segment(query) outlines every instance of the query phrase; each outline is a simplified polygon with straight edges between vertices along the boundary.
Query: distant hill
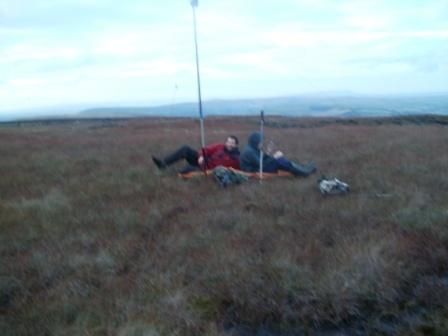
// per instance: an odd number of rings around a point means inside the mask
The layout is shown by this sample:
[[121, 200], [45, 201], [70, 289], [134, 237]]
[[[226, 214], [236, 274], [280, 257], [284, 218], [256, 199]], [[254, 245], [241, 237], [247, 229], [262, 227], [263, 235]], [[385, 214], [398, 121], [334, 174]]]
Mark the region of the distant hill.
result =
[[[448, 93], [444, 93], [427, 95], [363, 96], [350, 93], [321, 93], [319, 94], [283, 97], [252, 99], [218, 100], [208, 100], [203, 103], [204, 112], [205, 116], [228, 115], [256, 115], [262, 108], [268, 115], [297, 116], [326, 117], [330, 116], [351, 118], [356, 117], [378, 117], [433, 114], [442, 115], [448, 115]], [[197, 102], [188, 102], [171, 105], [150, 106], [146, 107], [136, 106], [117, 106], [86, 108], [79, 105], [77, 109], [73, 106], [69, 108], [52, 108], [0, 114], [0, 121], [28, 120], [112, 118], [131, 118], [151, 116], [174, 117], [197, 117]]]
[[[262, 108], [270, 114], [290, 116], [332, 116], [347, 117], [370, 116], [389, 116], [423, 114], [448, 114], [448, 94], [427, 96], [327, 96], [321, 95], [284, 97], [257, 99], [225, 100], [212, 100], [204, 102], [203, 107], [206, 115], [248, 115], [257, 114]], [[173, 116], [180, 117], [197, 116], [197, 103], [183, 103], [172, 105], [166, 105], [151, 107], [108, 107], [83, 110], [79, 113], [78, 117], [96, 118], [111, 117]]]

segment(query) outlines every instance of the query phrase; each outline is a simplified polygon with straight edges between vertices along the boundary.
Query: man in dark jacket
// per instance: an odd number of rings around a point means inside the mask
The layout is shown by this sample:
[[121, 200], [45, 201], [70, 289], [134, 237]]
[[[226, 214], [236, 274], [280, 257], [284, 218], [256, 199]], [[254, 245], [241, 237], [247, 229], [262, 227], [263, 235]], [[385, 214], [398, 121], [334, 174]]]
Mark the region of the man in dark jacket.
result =
[[152, 160], [159, 169], [163, 169], [170, 165], [182, 160], [187, 160], [188, 165], [181, 170], [181, 174], [192, 171], [205, 169], [210, 170], [218, 166], [229, 167], [240, 169], [239, 157], [240, 153], [238, 149], [238, 138], [232, 135], [227, 137], [225, 144], [214, 144], [206, 147], [198, 151], [188, 146], [183, 146], [171, 154], [162, 159], [152, 156]]
[[[317, 170], [314, 164], [303, 165], [289, 161], [279, 150], [271, 156], [263, 152], [263, 172], [270, 173], [275, 173], [279, 170], [285, 170], [297, 176], [307, 176], [313, 173]], [[260, 169], [260, 156], [261, 134], [256, 132], [251, 134], [248, 140], [248, 144], [245, 148], [240, 157], [240, 166], [243, 171], [252, 172], [258, 172]]]

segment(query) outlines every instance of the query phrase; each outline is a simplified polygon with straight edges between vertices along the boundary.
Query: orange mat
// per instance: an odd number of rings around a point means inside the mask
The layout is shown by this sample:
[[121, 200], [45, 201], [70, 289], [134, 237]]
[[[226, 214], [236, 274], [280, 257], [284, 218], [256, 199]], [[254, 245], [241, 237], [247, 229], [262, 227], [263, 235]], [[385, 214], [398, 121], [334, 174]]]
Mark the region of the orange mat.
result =
[[[190, 179], [196, 177], [204, 176], [208, 176], [212, 175], [213, 171], [208, 169], [205, 173], [205, 175], [203, 171], [195, 171], [184, 174], [178, 174], [180, 178], [186, 179]], [[262, 175], [262, 179], [266, 179], [278, 177], [293, 177], [295, 176], [291, 173], [286, 171], [280, 170], [276, 173], [263, 173]], [[227, 168], [235, 172], [246, 176], [250, 178], [260, 179], [260, 173], [258, 172], [254, 173], [246, 172], [232, 168]]]

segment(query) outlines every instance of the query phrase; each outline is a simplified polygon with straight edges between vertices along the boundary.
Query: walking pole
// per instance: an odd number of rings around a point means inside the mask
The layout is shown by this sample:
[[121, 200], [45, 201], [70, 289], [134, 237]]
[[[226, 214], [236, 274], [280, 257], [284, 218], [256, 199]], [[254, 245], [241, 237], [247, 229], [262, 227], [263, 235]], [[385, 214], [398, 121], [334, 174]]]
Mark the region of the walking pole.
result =
[[260, 168], [259, 172], [260, 184], [262, 183], [263, 175], [263, 160], [264, 152], [263, 154], [264, 136], [264, 112], [262, 109], [260, 112], [260, 133], [261, 137], [260, 142], [260, 149], [259, 147], [260, 153], [260, 159], [259, 164]]
[[191, 4], [193, 12], [194, 36], [195, 47], [196, 57], [197, 82], [198, 90], [198, 103], [200, 122], [201, 141], [201, 145], [202, 157], [204, 158], [203, 169], [205, 175], [206, 175], [207, 165], [207, 159], [205, 153], [205, 143], [204, 124], [204, 120], [202, 107], [201, 86], [200, 80], [199, 59], [198, 46], [197, 37], [196, 14], [195, 10], [198, 6], [198, 0], [191, 0]]

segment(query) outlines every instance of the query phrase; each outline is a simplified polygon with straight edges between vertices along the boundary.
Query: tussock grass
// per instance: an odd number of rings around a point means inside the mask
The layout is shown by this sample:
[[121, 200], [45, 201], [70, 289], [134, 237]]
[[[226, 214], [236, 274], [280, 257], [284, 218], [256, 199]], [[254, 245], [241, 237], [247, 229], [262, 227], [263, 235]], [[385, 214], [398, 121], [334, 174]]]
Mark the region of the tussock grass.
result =
[[[187, 119], [151, 119], [120, 121], [118, 127], [101, 127], [101, 121], [69, 124], [11, 126], [0, 128], [0, 329], [4, 335], [286, 335], [326, 334], [441, 335], [448, 333], [448, 179], [445, 172], [448, 163], [446, 126], [395, 120], [353, 120], [350, 124], [329, 120], [276, 118], [265, 131], [291, 158], [301, 161], [315, 160], [322, 173], [351, 183], [352, 193], [344, 197], [324, 197], [316, 190], [317, 177], [253, 182], [222, 190], [211, 180], [201, 178], [187, 182], [176, 178], [176, 166], [161, 173], [152, 166], [149, 154], [165, 154], [185, 142], [198, 147], [195, 121]], [[220, 142], [225, 134], [236, 134], [244, 142], [247, 135], [257, 127], [256, 119], [248, 118], [213, 118], [208, 121], [208, 142]]]

